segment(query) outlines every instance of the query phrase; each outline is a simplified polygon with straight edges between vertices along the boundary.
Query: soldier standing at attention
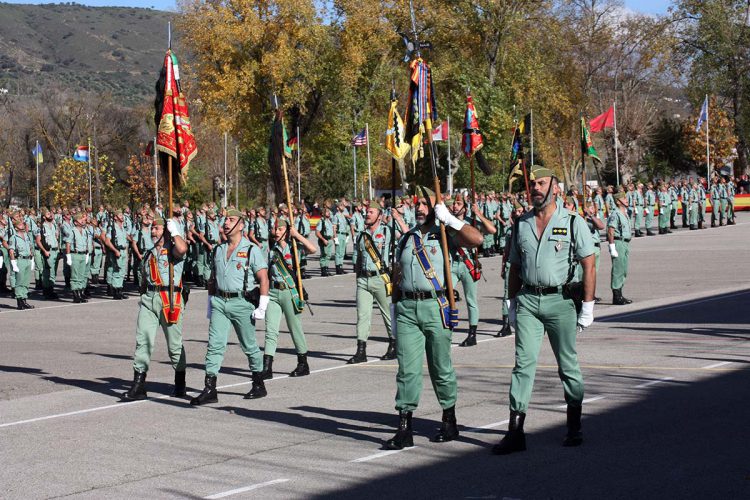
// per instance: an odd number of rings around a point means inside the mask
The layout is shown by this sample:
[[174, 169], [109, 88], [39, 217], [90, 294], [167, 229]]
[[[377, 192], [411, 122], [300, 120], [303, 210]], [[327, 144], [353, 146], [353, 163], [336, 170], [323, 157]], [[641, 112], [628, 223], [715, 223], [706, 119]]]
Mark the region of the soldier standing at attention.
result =
[[459, 435], [456, 421], [455, 408], [457, 397], [457, 382], [451, 359], [451, 315], [444, 288], [445, 280], [443, 251], [441, 247], [439, 223], [444, 225], [458, 247], [475, 248], [483, 244], [483, 237], [477, 229], [451, 215], [444, 204], [435, 204], [435, 193], [420, 185], [417, 189], [416, 220], [417, 226], [402, 237], [397, 248], [397, 264], [394, 283], [394, 293], [398, 294], [396, 304], [396, 325], [398, 370], [397, 375], [396, 409], [399, 413], [399, 427], [394, 437], [386, 442], [385, 448], [395, 450], [413, 446], [412, 413], [417, 408], [422, 390], [422, 364], [426, 353], [430, 378], [439, 403], [443, 411], [440, 431], [432, 438], [433, 442], [444, 442], [456, 439]]
[[269, 263], [269, 271], [271, 284], [270, 299], [265, 315], [266, 329], [264, 348], [262, 379], [269, 379], [273, 377], [272, 365], [277, 345], [282, 314], [285, 319], [297, 353], [298, 365], [288, 376], [297, 377], [309, 375], [309, 366], [307, 360], [307, 345], [301, 321], [299, 316], [304, 308], [303, 297], [299, 297], [299, 293], [296, 286], [296, 279], [290, 238], [295, 238], [309, 252], [315, 252], [315, 245], [300, 235], [286, 218], [277, 217], [273, 233], [275, 243], [272, 248]]
[[268, 221], [266, 218], [267, 215], [266, 208], [261, 206], [257, 209], [252, 234], [250, 238], [252, 242], [259, 246], [263, 254], [267, 257], [269, 250], [269, 228]]
[[668, 187], [666, 183], [661, 183], [659, 186], [658, 198], [659, 202], [659, 214], [658, 219], [659, 235], [673, 233], [669, 228], [669, 219], [671, 211], [671, 199], [668, 191]]
[[731, 177], [726, 185], [727, 197], [727, 203], [728, 201], [727, 210], [727, 225], [735, 225], [735, 202], [736, 186], [734, 181]]
[[140, 220], [135, 229], [131, 245], [134, 254], [133, 265], [133, 272], [136, 283], [140, 283], [143, 270], [141, 263], [143, 256], [148, 254], [149, 250], [154, 246], [151, 237], [151, 228], [153, 216], [145, 210], [141, 212]]
[[54, 291], [54, 287], [58, 265], [59, 243], [60, 232], [55, 222], [53, 213], [47, 209], [44, 214], [44, 220], [40, 227], [41, 232], [40, 237], [40, 248], [44, 257], [43, 262], [43, 271], [42, 276], [44, 298], [51, 300], [59, 299], [57, 295]]
[[669, 229], [677, 229], [675, 222], [676, 215], [678, 202], [678, 196], [679, 192], [675, 185], [675, 180], [670, 180], [669, 185], [668, 191], [670, 198], [670, 214], [669, 216], [670, 222]]
[[83, 212], [77, 212], [74, 218], [74, 225], [66, 241], [66, 254], [65, 258], [67, 263], [71, 269], [71, 287], [74, 303], [86, 303], [87, 301], [83, 294], [88, 278], [86, 271], [89, 257], [89, 247], [94, 245], [90, 235], [86, 227], [86, 214]]
[[318, 245], [320, 252], [320, 258], [319, 260], [322, 277], [330, 276], [328, 269], [329, 262], [334, 250], [334, 241], [335, 237], [334, 230], [334, 226], [331, 220], [331, 213], [329, 208], [326, 206], [322, 209], [320, 218], [316, 228], [316, 235], [318, 239]]
[[618, 210], [614, 211], [609, 217], [607, 223], [607, 239], [612, 260], [611, 273], [611, 287], [613, 295], [613, 305], [625, 305], [633, 302], [622, 295], [622, 289], [626, 280], [629, 260], [629, 246], [632, 236], [629, 220], [626, 215], [627, 206], [626, 205], [627, 201], [624, 197], [616, 198], [618, 205]]
[[[391, 242], [393, 237], [391, 228], [383, 223], [381, 207], [377, 204], [372, 202], [365, 212], [364, 228], [355, 241], [355, 250], [357, 257], [355, 263], [357, 320], [356, 324], [357, 348], [355, 355], [348, 360], [348, 364], [367, 362], [366, 346], [371, 326], [373, 302], [376, 303], [384, 322], [388, 338], [388, 349], [382, 360], [395, 359], [395, 341], [391, 331], [391, 314], [389, 297], [392, 293], [392, 284], [388, 273], [391, 262]], [[399, 215], [396, 220], [403, 230], [408, 231]]]
[[[365, 201], [366, 202], [354, 202], [353, 211], [350, 219], [351, 233], [353, 245], [352, 261], [356, 266], [358, 248], [356, 244], [360, 235], [365, 230], [365, 218], [368, 208], [369, 202]], [[372, 202], [372, 204], [376, 204], [376, 202]]]
[[[294, 222], [295, 227], [302, 236], [307, 239], [311, 232], [311, 226], [305, 203], [301, 202], [297, 207]], [[308, 279], [309, 277], [307, 273], [307, 252], [304, 247], [300, 247], [298, 250], [300, 257], [300, 264], [302, 276], [302, 279]]]
[[701, 177], [698, 182], [698, 186], [700, 203], [700, 214], [698, 226], [699, 229], [703, 229], [706, 227], [704, 225], [706, 221], [707, 207], [707, 197], [706, 186], [704, 185], [705, 179]]
[[[563, 442], [563, 446], [576, 446], [582, 443], [581, 418], [584, 385], [576, 350], [577, 323], [585, 328], [593, 323], [594, 296], [596, 281], [594, 249], [591, 233], [584, 220], [556, 203], [555, 199], [559, 186], [555, 174], [548, 168], [532, 166], [529, 180], [534, 209], [520, 217], [516, 225], [510, 247], [509, 312], [511, 324], [516, 323], [515, 362], [510, 383], [510, 415], [508, 432], [492, 451], [502, 455], [525, 450], [526, 442], [523, 427], [532, 391], [542, 339], [546, 330], [559, 367], [558, 372], [563, 385], [567, 407], [567, 434]], [[581, 313], [577, 315], [575, 302], [569, 293], [573, 276], [578, 262], [583, 268]]]
[[[689, 228], [689, 216], [688, 218], [690, 203], [690, 194], [692, 186], [688, 182], [683, 179], [679, 184], [679, 194], [681, 199], [682, 213], [682, 228]], [[637, 237], [637, 230], [636, 235]]]
[[122, 300], [128, 298], [123, 292], [123, 284], [127, 268], [128, 254], [127, 250], [129, 243], [132, 239], [129, 232], [125, 229], [123, 213], [120, 209], [114, 212], [114, 219], [108, 228], [105, 244], [110, 249], [110, 274], [112, 275], [107, 277], [113, 292], [113, 299], [118, 300]]
[[606, 219], [605, 218], [605, 210], [606, 206], [602, 193], [603, 192], [601, 187], [596, 187], [596, 195], [594, 198], [594, 204], [597, 210], [597, 217], [602, 220]]
[[337, 211], [333, 219], [333, 223], [335, 234], [333, 241], [335, 248], [335, 261], [336, 275], [346, 274], [343, 268], [344, 258], [345, 260], [347, 236], [350, 234], [349, 215], [345, 212], [346, 208], [344, 202], [339, 202], [337, 205]]
[[[142, 281], [139, 285], [140, 298], [136, 332], [136, 345], [133, 364], [134, 372], [133, 386], [122, 397], [127, 400], [141, 400], [147, 397], [145, 382], [155, 344], [156, 331], [160, 326], [165, 335], [169, 357], [175, 372], [173, 397], [186, 397], [185, 373], [186, 363], [182, 337], [182, 329], [184, 302], [182, 292], [182, 276], [187, 245], [180, 231], [178, 223], [173, 219], [167, 220], [166, 233], [164, 219], [160, 217], [154, 220], [151, 226], [151, 235], [153, 246], [144, 257], [142, 264], [144, 269]], [[172, 306], [170, 309], [170, 297], [169, 274], [170, 252], [173, 265], [173, 283], [174, 293]]]
[[210, 260], [211, 276], [209, 289], [210, 319], [205, 367], [205, 386], [201, 394], [191, 400], [191, 406], [218, 402], [216, 383], [226, 349], [230, 327], [234, 328], [243, 351], [247, 357], [252, 375], [252, 386], [245, 399], [263, 398], [267, 393], [262, 376], [263, 363], [255, 332], [256, 320], [264, 319], [269, 300], [269, 286], [267, 262], [259, 248], [243, 236], [245, 223], [240, 210], [229, 209], [222, 225], [228, 240], [217, 245]]
[[653, 221], [656, 204], [656, 195], [653, 190], [653, 185], [650, 181], [647, 185], [647, 190], [644, 196], [645, 210], [645, 225], [647, 237], [648, 236], [656, 235], [652, 230]]
[[34, 270], [33, 254], [34, 250], [34, 242], [31, 234], [22, 214], [18, 213], [12, 219], [12, 223], [15, 230], [10, 236], [8, 242], [8, 250], [11, 270], [14, 278], [11, 283], [13, 286], [18, 310], [32, 309], [35, 308], [27, 303], [30, 280]]

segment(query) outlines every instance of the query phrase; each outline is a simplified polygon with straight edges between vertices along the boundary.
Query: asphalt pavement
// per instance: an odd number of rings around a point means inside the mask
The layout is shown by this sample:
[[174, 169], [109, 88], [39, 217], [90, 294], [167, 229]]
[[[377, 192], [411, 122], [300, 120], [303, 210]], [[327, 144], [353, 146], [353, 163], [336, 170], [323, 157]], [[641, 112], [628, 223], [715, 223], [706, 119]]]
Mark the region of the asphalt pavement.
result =
[[[378, 312], [374, 312], [367, 364], [345, 365], [355, 349], [355, 282], [353, 274], [307, 281], [313, 313], [302, 313], [309, 346], [310, 377], [287, 378], [297, 361], [284, 322], [266, 399], [243, 400], [250, 387], [248, 364], [233, 332], [219, 379], [219, 403], [198, 408], [170, 396], [173, 375], [160, 334], [148, 378], [149, 400], [123, 403], [119, 397], [131, 384], [137, 297], [117, 302], [97, 293], [88, 304], [73, 304], [69, 295], [50, 303], [32, 296], [33, 311], [16, 311], [13, 299], [0, 295], [0, 497], [11, 499], [52, 498], [475, 498], [750, 498], [750, 466], [748, 460], [750, 409], [750, 292], [748, 258], [750, 214], [741, 213], [735, 226], [635, 239], [632, 243], [630, 271], [623, 293], [635, 302], [627, 306], [612, 306], [609, 288], [610, 258], [605, 247], [602, 253], [594, 325], [579, 335], [578, 348], [586, 386], [582, 447], [563, 449], [565, 406], [555, 360], [547, 343], [542, 348], [532, 401], [526, 421], [528, 451], [504, 457], [491, 456], [489, 448], [501, 438], [507, 426], [509, 381], [514, 357], [514, 337], [498, 338], [502, 288], [499, 257], [483, 259], [487, 280], [479, 283], [480, 317], [478, 347], [459, 348], [467, 328], [464, 302], [459, 302], [462, 320], [454, 338], [453, 361], [460, 381], [457, 413], [461, 434], [459, 441], [437, 444], [428, 441], [439, 425], [441, 412], [426, 374], [421, 403], [414, 416], [415, 447], [399, 452], [385, 452], [381, 446], [393, 433], [398, 420], [394, 407], [396, 361], [379, 361], [386, 348], [385, 328]], [[207, 334], [206, 290], [193, 290], [185, 315], [184, 330], [188, 366], [187, 381], [192, 396], [202, 388]], [[258, 338], [262, 347], [264, 324], [259, 322]]]

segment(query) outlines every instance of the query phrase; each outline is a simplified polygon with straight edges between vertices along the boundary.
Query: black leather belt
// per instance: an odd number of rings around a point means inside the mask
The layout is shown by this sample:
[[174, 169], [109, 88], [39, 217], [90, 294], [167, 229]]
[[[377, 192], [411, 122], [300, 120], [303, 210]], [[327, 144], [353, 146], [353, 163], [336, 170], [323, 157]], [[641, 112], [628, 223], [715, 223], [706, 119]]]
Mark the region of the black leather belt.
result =
[[369, 278], [381, 275], [382, 274], [384, 274], [379, 271], [360, 271], [357, 275], [358, 279], [360, 277]]
[[288, 289], [286, 284], [282, 282], [278, 282], [274, 281], [271, 286], [272, 286], [273, 289], [282, 290]]
[[630, 237], [629, 239], [624, 239], [620, 237], [614, 237], [614, 240], [618, 240], [626, 242], [626, 243], [631, 241]]
[[72, 253], [84, 255], [84, 254], [88, 254], [90, 252], [84, 251], [76, 251], [72, 252]]
[[594, 246], [598, 248], [600, 247], [600, 243], [594, 243]]
[[445, 296], [445, 294], [444, 290], [437, 292], [421, 292], [417, 291], [413, 292], [404, 291], [403, 294], [404, 298], [408, 300], [423, 300], [432, 299], [434, 293], [437, 297], [441, 297]]
[[562, 291], [562, 287], [540, 287], [523, 284], [522, 289], [524, 292], [529, 293], [535, 295], [546, 295], [557, 294]]
[[214, 296], [226, 299], [227, 299], [235, 298], [243, 296], [241, 292], [228, 292], [217, 289], [215, 294], [214, 295]]
[[25, 260], [30, 260], [34, 257], [32, 256], [19, 256], [16, 258], [20, 259]]
[[[169, 286], [161, 286], [153, 285], [149, 284], [148, 286], [147, 284], [147, 290], [153, 292], [168, 292], [170, 288]], [[180, 293], [182, 292], [182, 288], [175, 285], [174, 290], [175, 292]]]

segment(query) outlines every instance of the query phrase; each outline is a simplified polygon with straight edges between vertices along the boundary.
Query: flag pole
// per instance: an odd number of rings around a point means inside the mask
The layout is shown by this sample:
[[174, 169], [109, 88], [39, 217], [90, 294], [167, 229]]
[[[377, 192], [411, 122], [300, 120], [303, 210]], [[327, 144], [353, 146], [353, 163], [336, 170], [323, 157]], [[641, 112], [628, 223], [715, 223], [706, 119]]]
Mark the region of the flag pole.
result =
[[296, 127], [297, 137], [297, 176], [298, 198], [298, 203], [301, 203], [301, 146], [301, 142], [300, 131], [299, 126]]
[[450, 197], [453, 192], [453, 178], [451, 160], [451, 153], [450, 130], [450, 118], [451, 117], [447, 116], [447, 153], [448, 157], [447, 166], [448, 170], [447, 177], [447, 191]]
[[581, 113], [580, 117], [580, 138], [581, 156], [582, 178], [582, 193], [584, 193], [583, 200], [584, 213], [586, 209], [586, 176], [585, 157], [585, 153], [586, 143], [584, 133], [584, 122], [583, 113]]
[[[389, 260], [391, 265], [390, 274], [391, 282], [395, 284], [395, 271], [396, 267], [395, 258], [396, 223], [394, 215], [396, 208], [396, 158], [391, 154], [391, 205], [390, 209], [391, 225], [390, 258]], [[392, 85], [390, 98], [392, 103], [396, 100], [395, 81], [392, 80]], [[398, 137], [398, 124], [394, 115], [393, 124], [393, 134]], [[391, 312], [392, 324], [395, 325], [395, 315], [393, 309]], [[392, 293], [392, 305], [395, 304], [393, 297], [396, 295]], [[390, 306], [394, 309], [395, 305]]]
[[158, 174], [158, 156], [156, 148], [156, 142], [158, 137], [154, 136], [152, 153], [154, 158], [154, 173], [155, 181], [154, 183], [156, 204], [159, 205]]
[[620, 185], [619, 165], [618, 144], [617, 126], [616, 109], [616, 99], [613, 102], [613, 111], [614, 133], [614, 148], [615, 154], [616, 176], [616, 186]]
[[[168, 217], [164, 220], [170, 220], [173, 216], [173, 179], [172, 156], [167, 154], [168, 158]], [[170, 245], [168, 257], [169, 267], [169, 309], [170, 313], [174, 313], [174, 264], [171, 252], [171, 245]]]
[[530, 112], [530, 150], [531, 164], [533, 167], [534, 163], [534, 144], [533, 121], [533, 109], [531, 109]]
[[92, 206], [93, 202], [92, 201], [92, 190], [91, 167], [91, 140], [89, 136], [88, 141], [88, 171], [89, 193], [89, 206]]
[[35, 152], [36, 172], [36, 206], [38, 212], [40, 208], [40, 196], [39, 189], [40, 191], [39, 172], [39, 142], [37, 139], [36, 144]]
[[235, 170], [236, 168], [235, 196], [236, 201], [235, 206], [239, 210], [239, 178], [240, 174], [239, 167], [239, 152], [238, 154], [239, 149], [238, 145], [235, 145]]
[[356, 150], [357, 146], [352, 143], [353, 151], [353, 161], [354, 183], [354, 197], [356, 200], [357, 194], [357, 165], [356, 161], [357, 159]]
[[228, 137], [227, 132], [224, 132], [224, 189], [223, 204], [223, 208], [226, 208], [228, 204], [228, 195], [227, 174], [227, 166], [228, 162], [227, 157], [227, 145]]
[[711, 180], [710, 155], [709, 129], [709, 114], [708, 97], [707, 93], [705, 97], [706, 107], [706, 147], [707, 169], [707, 185]]
[[365, 131], [366, 131], [367, 154], [368, 168], [368, 190], [367, 199], [370, 199], [372, 196], [372, 187], [371, 164], [370, 150], [369, 131], [369, 125], [370, 124], [366, 123]]

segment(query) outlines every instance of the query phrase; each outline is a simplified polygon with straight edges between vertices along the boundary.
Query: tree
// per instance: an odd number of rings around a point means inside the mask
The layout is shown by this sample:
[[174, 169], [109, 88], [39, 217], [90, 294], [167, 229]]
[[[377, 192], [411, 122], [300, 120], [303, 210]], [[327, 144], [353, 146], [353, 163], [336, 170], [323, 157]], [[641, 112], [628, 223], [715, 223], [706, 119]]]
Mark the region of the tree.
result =
[[[716, 98], [712, 96], [709, 100], [709, 117], [710, 121], [709, 134], [709, 151], [712, 170], [732, 160], [736, 156], [738, 140], [734, 133], [735, 128], [731, 118], [718, 104]], [[705, 125], [696, 131], [695, 125], [698, 120], [698, 111], [683, 124], [683, 134], [687, 152], [696, 165], [706, 166], [706, 140]]]
[[[48, 190], [54, 204], [62, 206], [84, 206], [89, 204], [89, 175], [87, 163], [74, 160], [69, 157], [63, 157], [58, 162], [49, 185]], [[115, 183], [111, 165], [106, 155], [99, 155], [99, 176], [102, 181], [102, 192], [105, 197], [110, 194]], [[92, 165], [92, 170], [96, 169]]]
[[130, 199], [137, 204], [142, 204], [147, 203], [154, 207], [156, 200], [154, 187], [155, 185], [154, 168], [152, 162], [146, 160], [139, 155], [131, 155], [126, 169], [130, 194]]

